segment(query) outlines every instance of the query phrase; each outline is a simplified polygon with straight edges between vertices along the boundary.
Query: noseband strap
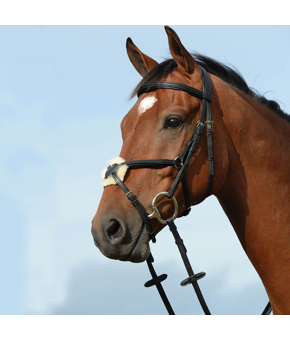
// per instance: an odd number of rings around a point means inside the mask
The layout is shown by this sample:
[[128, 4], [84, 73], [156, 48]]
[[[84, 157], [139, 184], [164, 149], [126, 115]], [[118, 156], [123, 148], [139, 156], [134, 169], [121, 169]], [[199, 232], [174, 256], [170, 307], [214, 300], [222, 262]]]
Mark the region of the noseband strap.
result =
[[[117, 174], [117, 170], [118, 164], [114, 164], [114, 165], [108, 167], [107, 173], [109, 171], [111, 175], [112, 175], [116, 182], [124, 192], [131, 203], [137, 210], [141, 217], [146, 227], [149, 234], [149, 236], [153, 243], [155, 243], [156, 239], [154, 233], [149, 217], [145, 209], [134, 194], [133, 194], [119, 177]], [[123, 164], [125, 163], [120, 163]]]

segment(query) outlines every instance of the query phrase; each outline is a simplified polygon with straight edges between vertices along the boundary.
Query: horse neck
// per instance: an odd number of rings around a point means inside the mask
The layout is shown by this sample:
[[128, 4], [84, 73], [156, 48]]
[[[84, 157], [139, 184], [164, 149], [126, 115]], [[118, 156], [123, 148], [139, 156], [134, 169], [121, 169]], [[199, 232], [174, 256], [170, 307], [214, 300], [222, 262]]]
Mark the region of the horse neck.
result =
[[[269, 109], [245, 95], [223, 83], [221, 91], [215, 89], [219, 106], [218, 110], [226, 131], [224, 135], [227, 139], [229, 161], [226, 179], [223, 186], [216, 195], [235, 230], [245, 251], [261, 278], [264, 284], [276, 312], [290, 313], [290, 290], [288, 289], [290, 280], [290, 211], [289, 207], [290, 187], [289, 183], [290, 167], [290, 124]], [[225, 96], [225, 85], [228, 89]]]

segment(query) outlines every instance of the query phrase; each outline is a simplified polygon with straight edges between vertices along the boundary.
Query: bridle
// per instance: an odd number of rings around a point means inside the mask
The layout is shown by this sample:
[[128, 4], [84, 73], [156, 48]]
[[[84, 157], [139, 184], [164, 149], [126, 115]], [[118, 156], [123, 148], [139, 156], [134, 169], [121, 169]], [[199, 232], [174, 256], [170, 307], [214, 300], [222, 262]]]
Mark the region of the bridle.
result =
[[[214, 163], [212, 136], [211, 99], [211, 83], [210, 78], [206, 70], [200, 66], [202, 73], [203, 92], [184, 84], [175, 82], [165, 81], [148, 82], [142, 85], [137, 93], [138, 98], [142, 93], [147, 93], [161, 89], [168, 89], [185, 92], [202, 100], [202, 107], [198, 121], [195, 126], [191, 136], [180, 155], [173, 160], [165, 159], [158, 159], [127, 161], [117, 164], [113, 164], [108, 167], [105, 174], [105, 178], [112, 176], [116, 182], [124, 192], [132, 204], [137, 209], [143, 221], [140, 235], [145, 225], [153, 244], [156, 240], [150, 220], [154, 218], [163, 224], [167, 224], [174, 237], [189, 277], [181, 282], [181, 286], [192, 284], [203, 311], [207, 315], [211, 314], [200, 289], [197, 281], [207, 275], [203, 272], [194, 274], [191, 265], [187, 256], [187, 251], [181, 238], [174, 222], [176, 218], [188, 215], [191, 209], [188, 190], [185, 178], [185, 173], [189, 165], [196, 150], [202, 134], [204, 126], [206, 126], [207, 143], [209, 172], [207, 189], [202, 199], [192, 205], [200, 204], [211, 192], [214, 172]], [[161, 192], [155, 196], [152, 202], [152, 213], [148, 214], [143, 206], [137, 198], [129, 189], [117, 174], [117, 169], [123, 165], [127, 165], [130, 169], [151, 168], [162, 168], [170, 166], [174, 166], [178, 172], [170, 188], [167, 192]], [[169, 314], [173, 315], [175, 314], [172, 308], [161, 284], [167, 277], [166, 273], [158, 276], [155, 271], [153, 265], [154, 260], [151, 252], [147, 259], [147, 263], [152, 279], [145, 283], [145, 287], [156, 286], [158, 291]], [[175, 209], [173, 216], [165, 220], [162, 217], [156, 205], [157, 200], [164, 195], [173, 201]], [[181, 181], [185, 200], [186, 210], [178, 217], [178, 204], [174, 195]], [[269, 301], [262, 314], [263, 315], [269, 315], [272, 309]]]
[[[211, 190], [214, 170], [213, 165], [212, 132], [211, 109], [210, 103], [211, 101], [211, 84], [209, 76], [205, 69], [201, 67], [203, 75], [203, 92], [184, 84], [166, 81], [150, 82], [143, 84], [137, 93], [138, 97], [142, 94], [154, 91], [158, 89], [168, 89], [186, 92], [187, 93], [202, 100], [202, 107], [199, 119], [188, 142], [180, 155], [173, 160], [165, 159], [127, 161], [119, 164], [110, 165], [105, 175], [105, 178], [112, 176], [142, 217], [144, 224], [145, 224], [152, 242], [155, 243], [156, 241], [150, 219], [157, 218], [160, 223], [164, 224], [168, 223], [161, 218], [160, 214], [155, 204], [158, 198], [162, 196], [166, 196], [174, 201], [175, 211], [173, 217], [173, 221], [177, 216], [177, 210], [178, 206], [174, 195], [180, 182], [182, 182], [182, 186], [184, 194], [186, 208], [180, 217], [188, 215], [191, 209], [188, 191], [185, 178], [185, 173], [195, 152], [201, 136], [204, 126], [205, 115], [207, 115], [207, 122], [206, 120], [207, 132], [208, 158], [209, 162], [209, 176], [207, 189], [203, 199], [193, 204], [197, 204], [201, 202], [207, 197]], [[161, 192], [152, 200], [152, 214], [148, 215], [145, 209], [138, 200], [117, 175], [117, 170], [121, 165], [126, 165], [131, 169], [148, 168], [161, 168], [173, 166], [179, 171], [173, 182], [168, 192]]]

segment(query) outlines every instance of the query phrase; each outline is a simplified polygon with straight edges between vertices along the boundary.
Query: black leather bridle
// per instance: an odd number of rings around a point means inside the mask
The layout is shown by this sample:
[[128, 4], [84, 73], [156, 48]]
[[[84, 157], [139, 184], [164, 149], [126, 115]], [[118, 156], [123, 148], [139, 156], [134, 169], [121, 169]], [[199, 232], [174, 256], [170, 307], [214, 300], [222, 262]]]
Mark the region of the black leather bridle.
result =
[[[193, 205], [199, 204], [210, 194], [212, 186], [214, 170], [213, 160], [212, 129], [211, 106], [211, 83], [210, 78], [206, 70], [200, 66], [202, 73], [203, 92], [184, 84], [180, 83], [165, 81], [148, 82], [142, 85], [137, 93], [138, 97], [143, 93], [147, 93], [161, 89], [168, 89], [185, 92], [202, 100], [202, 107], [198, 121], [189, 140], [180, 155], [173, 160], [165, 159], [158, 159], [127, 161], [117, 164], [113, 164], [108, 167], [105, 174], [105, 178], [112, 176], [141, 216], [143, 223], [140, 233], [141, 234], [145, 225], [153, 244], [156, 240], [150, 219], [156, 218], [161, 223], [168, 224], [171, 231], [174, 237], [189, 277], [181, 282], [182, 287], [192, 283], [192, 285], [204, 312], [207, 316], [211, 314], [202, 294], [197, 281], [205, 276], [204, 272], [194, 274], [188, 258], [186, 249], [174, 223], [174, 218], [188, 215], [191, 209], [188, 190], [185, 178], [185, 173], [189, 165], [196, 150], [203, 131], [204, 126], [206, 126], [207, 144], [209, 171], [207, 188], [203, 198], [199, 201], [194, 203]], [[117, 174], [117, 169], [123, 165], [127, 165], [130, 169], [151, 168], [162, 168], [170, 166], [174, 166], [178, 172], [170, 188], [167, 192], [162, 192], [155, 196], [152, 202], [152, 213], [148, 214], [143, 206], [137, 198], [129, 189]], [[145, 287], [156, 286], [167, 310], [170, 315], [175, 314], [162, 287], [161, 282], [167, 278], [167, 274], [157, 275], [152, 264], [154, 260], [151, 252], [146, 262], [153, 279], [145, 283]], [[163, 195], [172, 200], [175, 206], [174, 215], [166, 220], [163, 220], [156, 206], [157, 199]], [[178, 204], [174, 195], [181, 181], [185, 200], [186, 210], [178, 217]], [[267, 315], [271, 313], [270, 301], [261, 315]]]

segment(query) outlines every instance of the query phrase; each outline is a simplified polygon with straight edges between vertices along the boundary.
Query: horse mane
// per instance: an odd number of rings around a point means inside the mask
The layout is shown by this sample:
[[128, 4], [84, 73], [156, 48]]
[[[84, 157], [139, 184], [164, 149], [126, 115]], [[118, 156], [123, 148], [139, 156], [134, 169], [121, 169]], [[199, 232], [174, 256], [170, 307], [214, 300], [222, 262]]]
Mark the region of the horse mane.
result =
[[[192, 56], [198, 63], [201, 66], [208, 72], [218, 77], [230, 85], [241, 91], [247, 95], [251, 98], [257, 101], [271, 110], [290, 123], [290, 115], [287, 114], [281, 109], [279, 104], [275, 101], [266, 99], [265, 96], [259, 94], [256, 90], [249, 87], [241, 74], [237, 71], [224, 64], [206, 56], [197, 53], [193, 53]], [[132, 98], [136, 95], [139, 89], [144, 83], [149, 82], [158, 81], [165, 78], [167, 76], [177, 68], [176, 62], [172, 59], [167, 59], [152, 69], [141, 81], [132, 92], [131, 97]]]

